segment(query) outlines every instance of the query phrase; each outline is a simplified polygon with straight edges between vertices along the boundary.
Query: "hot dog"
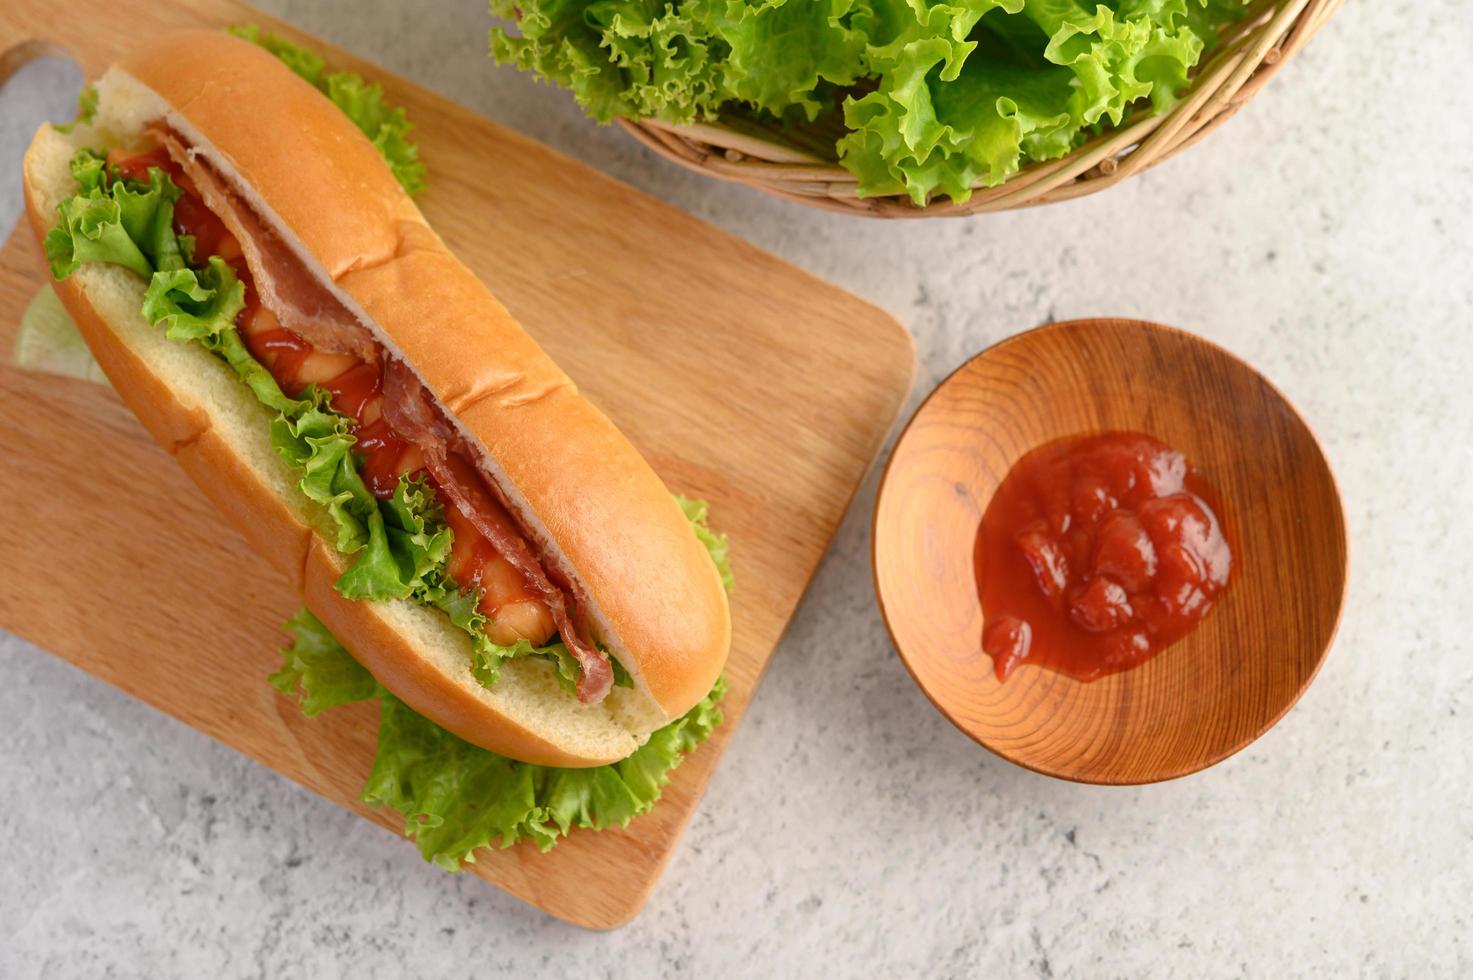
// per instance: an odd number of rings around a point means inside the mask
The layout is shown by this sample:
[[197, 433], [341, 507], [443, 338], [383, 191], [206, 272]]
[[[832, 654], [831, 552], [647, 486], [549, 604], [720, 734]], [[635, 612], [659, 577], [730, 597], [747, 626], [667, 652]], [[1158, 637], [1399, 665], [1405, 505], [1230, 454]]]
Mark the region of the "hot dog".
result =
[[468, 741], [511, 758], [545, 765], [586, 766], [618, 761], [703, 698], [722, 671], [730, 641], [730, 616], [719, 575], [678, 505], [647, 463], [434, 234], [372, 145], [320, 92], [248, 42], [207, 31], [157, 38], [99, 78], [97, 117], [69, 132], [42, 126], [25, 160], [26, 210], [58, 278], [57, 291], [121, 397], [246, 538], [289, 578], [311, 608], [386, 688], [417, 711]]

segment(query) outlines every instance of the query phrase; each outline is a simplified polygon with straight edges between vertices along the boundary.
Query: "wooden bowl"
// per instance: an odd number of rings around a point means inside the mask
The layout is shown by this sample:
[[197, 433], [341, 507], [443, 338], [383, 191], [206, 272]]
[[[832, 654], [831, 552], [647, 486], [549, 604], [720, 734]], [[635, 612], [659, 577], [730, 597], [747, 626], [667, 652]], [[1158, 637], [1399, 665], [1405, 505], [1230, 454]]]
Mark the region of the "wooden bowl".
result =
[[[1011, 338], [970, 359], [931, 394], [904, 430], [884, 473], [876, 504], [872, 555], [879, 606], [902, 660], [927, 696], [961, 730], [1005, 759], [1047, 775], [1091, 783], [1136, 784], [1175, 778], [1208, 767], [1250, 744], [1286, 714], [1314, 678], [1335, 633], [1346, 585], [1347, 544], [1341, 503], [1332, 473], [1311, 431], [1282, 395], [1241, 359], [1189, 333], [1141, 321], [1102, 319], [1054, 324]], [[1001, 683], [981, 645], [983, 624], [973, 554], [981, 517], [995, 488], [1019, 457], [1046, 441], [1103, 430], [1136, 430], [1155, 436], [1181, 451], [1220, 493], [1236, 546], [1233, 584], [1199, 628], [1140, 667], [1085, 683], [1026, 662]]]

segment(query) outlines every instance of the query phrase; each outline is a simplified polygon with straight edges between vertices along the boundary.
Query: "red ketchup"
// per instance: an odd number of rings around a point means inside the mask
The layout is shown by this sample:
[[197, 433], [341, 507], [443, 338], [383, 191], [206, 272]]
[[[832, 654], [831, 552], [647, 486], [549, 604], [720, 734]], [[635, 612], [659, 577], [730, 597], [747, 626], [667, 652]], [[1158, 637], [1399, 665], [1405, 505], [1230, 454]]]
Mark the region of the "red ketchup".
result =
[[1053, 441], [1023, 456], [1002, 481], [983, 515], [976, 548], [977, 579], [984, 617], [983, 650], [991, 656], [1000, 681], [1022, 663], [1032, 663], [1087, 681], [1137, 666], [1197, 627], [1230, 582], [1232, 557], [1215, 495], [1180, 452], [1149, 436], [1132, 432], [1108, 432]]

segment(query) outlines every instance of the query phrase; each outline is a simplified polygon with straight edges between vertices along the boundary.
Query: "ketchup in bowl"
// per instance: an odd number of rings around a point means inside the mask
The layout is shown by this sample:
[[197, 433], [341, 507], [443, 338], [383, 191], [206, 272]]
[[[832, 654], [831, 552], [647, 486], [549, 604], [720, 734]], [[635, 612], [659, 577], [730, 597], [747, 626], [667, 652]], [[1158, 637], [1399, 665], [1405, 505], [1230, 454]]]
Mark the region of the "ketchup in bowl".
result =
[[1197, 627], [1227, 587], [1231, 578], [1232, 556], [1215, 494], [1180, 452], [1149, 436], [1133, 432], [1109, 432], [1057, 440], [1032, 451], [1017, 462], [998, 487], [982, 518], [975, 555], [978, 585], [984, 616], [983, 644], [1001, 681], [1022, 663], [1033, 663], [1087, 682], [1141, 664]]

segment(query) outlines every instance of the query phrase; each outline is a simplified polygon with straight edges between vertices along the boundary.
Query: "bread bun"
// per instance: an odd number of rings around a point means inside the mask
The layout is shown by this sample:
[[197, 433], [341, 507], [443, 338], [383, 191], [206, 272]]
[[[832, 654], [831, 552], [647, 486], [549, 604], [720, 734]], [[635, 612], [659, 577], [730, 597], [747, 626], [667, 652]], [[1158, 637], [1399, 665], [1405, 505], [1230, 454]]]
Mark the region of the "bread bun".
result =
[[560, 766], [598, 765], [627, 757], [657, 728], [684, 713], [707, 693], [723, 668], [730, 641], [729, 611], [717, 571], [670, 494], [647, 463], [434, 234], [371, 144], [334, 105], [272, 56], [247, 42], [214, 32], [187, 32], [161, 37], [118, 63], [100, 79], [98, 117], [67, 135], [43, 125], [25, 157], [26, 209], [39, 240], [55, 224], [57, 203], [76, 192], [68, 161], [77, 148], [132, 144], [146, 123], [161, 118], [218, 171], [318, 280], [326, 285], [393, 356], [401, 357], [451, 415], [554, 569], [581, 587], [599, 639], [633, 677], [634, 689], [617, 688], [600, 704], [584, 707], [558, 685], [550, 664], [526, 657], [507, 662], [489, 690], [471, 676], [469, 640], [438, 611], [414, 602], [347, 601], [332, 588], [346, 561], [317, 530], [325, 516], [295, 488], [295, 474], [269, 449], [269, 413], [218, 359], [198, 346], [170, 342], [140, 314], [145, 281], [117, 266], [85, 264], [56, 288], [105, 372], [126, 402], [245, 537], [301, 591], [307, 604], [385, 686], [416, 710], [476, 745], [525, 761]]

